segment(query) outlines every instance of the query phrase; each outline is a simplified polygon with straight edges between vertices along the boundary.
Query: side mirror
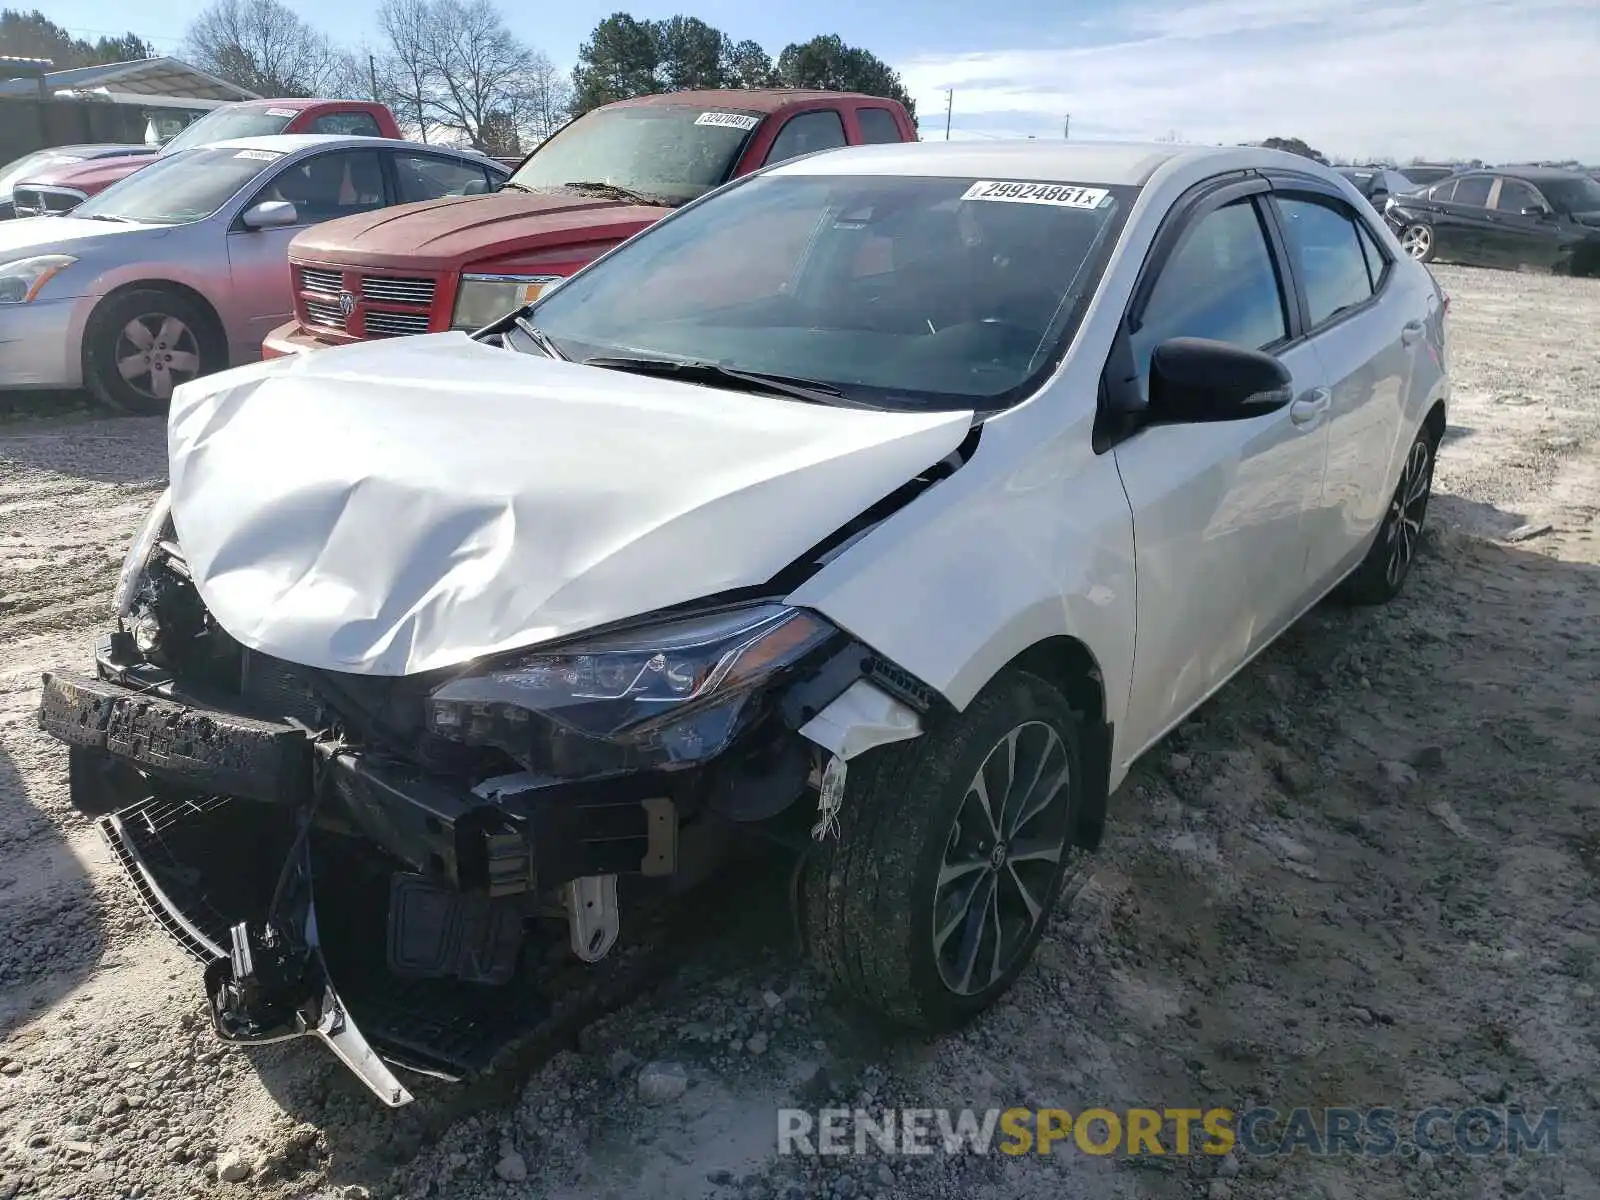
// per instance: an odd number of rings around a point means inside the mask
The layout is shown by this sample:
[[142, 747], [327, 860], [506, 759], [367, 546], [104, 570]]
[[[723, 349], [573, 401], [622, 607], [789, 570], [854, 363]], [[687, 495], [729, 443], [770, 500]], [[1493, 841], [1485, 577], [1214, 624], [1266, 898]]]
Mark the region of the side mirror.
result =
[[278, 200], [270, 200], [257, 203], [242, 214], [241, 221], [246, 229], [259, 230], [291, 226], [297, 223], [299, 219], [297, 210], [293, 202]]
[[1173, 337], [1157, 345], [1152, 353], [1145, 424], [1166, 424], [1240, 420], [1268, 414], [1288, 404], [1292, 397], [1292, 378], [1287, 368], [1272, 355], [1209, 339]]
[[461, 195], [466, 196], [473, 196], [487, 194], [490, 190], [490, 186], [484, 179], [472, 179], [463, 188]]
[[1542, 205], [1536, 204], [1521, 209], [1521, 216], [1539, 219], [1544, 219], [1549, 218], [1552, 214], [1549, 209]]

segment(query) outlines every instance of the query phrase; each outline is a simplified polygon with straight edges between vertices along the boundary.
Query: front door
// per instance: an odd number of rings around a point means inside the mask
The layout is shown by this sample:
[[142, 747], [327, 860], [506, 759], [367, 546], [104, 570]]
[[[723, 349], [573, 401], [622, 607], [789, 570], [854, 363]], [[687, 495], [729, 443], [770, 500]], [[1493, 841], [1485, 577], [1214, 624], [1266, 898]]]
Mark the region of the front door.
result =
[[1326, 461], [1328, 396], [1316, 350], [1304, 342], [1288, 345], [1291, 330], [1288, 281], [1268, 245], [1259, 196], [1234, 201], [1196, 218], [1158, 276], [1130, 345], [1144, 384], [1153, 347], [1170, 337], [1199, 336], [1275, 352], [1293, 376], [1295, 403], [1271, 414], [1246, 420], [1146, 428], [1114, 449], [1134, 521], [1137, 627], [1134, 672], [1127, 721], [1129, 744], [1141, 750], [1207, 696], [1298, 613], [1306, 589], [1306, 515], [1321, 495]]
[[[1527, 265], [1548, 269], [1555, 261], [1559, 244], [1557, 220], [1548, 203], [1530, 184], [1519, 180], [1501, 177], [1491, 198], [1491, 242], [1486, 260], [1490, 264], [1509, 268]], [[1530, 209], [1542, 211], [1544, 215], [1523, 215]]]

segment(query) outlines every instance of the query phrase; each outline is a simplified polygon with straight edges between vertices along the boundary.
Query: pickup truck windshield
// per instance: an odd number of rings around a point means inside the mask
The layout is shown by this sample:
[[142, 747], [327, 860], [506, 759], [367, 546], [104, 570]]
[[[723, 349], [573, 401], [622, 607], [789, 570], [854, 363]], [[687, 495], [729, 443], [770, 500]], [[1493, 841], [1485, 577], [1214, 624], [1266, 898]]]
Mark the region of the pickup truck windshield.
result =
[[602, 359], [613, 370], [679, 364], [710, 379], [708, 366], [836, 389], [846, 401], [888, 408], [996, 410], [1018, 401], [1060, 357], [1098, 280], [1135, 189], [951, 178], [778, 174], [753, 178], [644, 232], [540, 300], [526, 316], [570, 360]]
[[512, 184], [529, 189], [545, 189], [573, 183], [605, 183], [676, 206], [698, 197], [726, 180], [753, 129], [760, 124], [761, 115], [737, 110], [709, 111], [703, 107], [650, 105], [602, 109], [591, 112], [563, 129], [538, 148], [513, 176]]
[[298, 110], [278, 107], [230, 107], [217, 109], [190, 125], [163, 146], [159, 155], [167, 156], [182, 150], [205, 143], [246, 137], [278, 135], [298, 114]]
[[207, 146], [175, 156], [159, 157], [153, 164], [76, 207], [73, 217], [160, 224], [180, 224], [204, 219], [222, 207], [227, 200], [284, 156], [274, 151]]

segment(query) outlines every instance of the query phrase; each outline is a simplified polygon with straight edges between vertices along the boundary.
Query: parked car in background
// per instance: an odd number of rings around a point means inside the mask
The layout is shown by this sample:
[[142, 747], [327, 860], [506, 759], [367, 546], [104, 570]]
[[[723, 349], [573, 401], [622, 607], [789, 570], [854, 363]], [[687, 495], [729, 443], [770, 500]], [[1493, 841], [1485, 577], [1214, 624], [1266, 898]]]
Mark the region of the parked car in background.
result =
[[387, 106], [370, 101], [291, 98], [240, 102], [217, 108], [182, 131], [157, 151], [147, 151], [78, 164], [58, 165], [19, 176], [13, 191], [18, 216], [55, 215], [68, 212], [86, 199], [161, 158], [204, 144], [247, 137], [294, 133], [399, 138], [403, 135]]
[[1389, 195], [1409, 192], [1423, 186], [1403, 172], [1391, 168], [1369, 167], [1337, 168], [1339, 174], [1351, 181], [1362, 195], [1380, 211]]
[[1467, 168], [1454, 164], [1412, 164], [1403, 168], [1405, 175], [1418, 186], [1425, 186], [1447, 178]]
[[733, 178], [798, 155], [845, 145], [915, 141], [916, 127], [902, 107], [892, 100], [841, 92], [770, 89], [680, 92], [620, 101], [589, 112], [550, 136], [521, 165], [503, 191], [469, 203], [439, 203], [338, 222], [299, 237], [291, 248], [296, 294], [295, 319], [271, 334], [264, 350], [268, 357], [368, 338], [479, 327], [537, 296], [541, 290], [682, 205]]
[[461, 1077], [549, 1011], [540, 967], [563, 953], [596, 962], [617, 944], [630, 884], [687, 883], [734, 827], [795, 849], [797, 922], [823, 972], [845, 996], [918, 1028], [948, 1030], [999, 999], [1027, 966], [1059, 894], [1100, 840], [1109, 797], [1139, 757], [1330, 591], [1375, 604], [1399, 594], [1419, 548], [1448, 398], [1442, 293], [1345, 180], [1305, 158], [1268, 150], [1036, 141], [881, 145], [797, 158], [689, 204], [496, 325], [268, 361], [181, 388], [169, 422], [170, 483], [127, 555], [114, 601], [119, 623], [86, 673], [46, 675], [39, 723], [70, 746], [71, 801], [102, 827], [164, 925], [202, 962], [214, 1029], [236, 1044], [318, 1035], [390, 1106], [412, 1098], [384, 1058]]
[[71, 215], [0, 224], [0, 388], [73, 388], [84, 384], [100, 400], [131, 412], [163, 412], [177, 383], [258, 357], [262, 336], [291, 311], [287, 243], [309, 225], [406, 201], [486, 192], [506, 178], [506, 169], [482, 156], [406, 142], [325, 135], [284, 135], [230, 140], [170, 154], [83, 204]]
[[13, 208], [12, 191], [17, 182], [43, 171], [109, 158], [148, 157], [156, 154], [158, 147], [129, 143], [97, 143], [59, 146], [31, 152], [0, 167], [0, 220], [12, 219], [16, 215]]
[[1407, 195], [1390, 197], [1383, 214], [1408, 254], [1422, 262], [1440, 259], [1472, 265], [1499, 267], [1535, 266], [1569, 274], [1592, 274], [1600, 269], [1600, 182], [1578, 171], [1528, 167], [1467, 172]]

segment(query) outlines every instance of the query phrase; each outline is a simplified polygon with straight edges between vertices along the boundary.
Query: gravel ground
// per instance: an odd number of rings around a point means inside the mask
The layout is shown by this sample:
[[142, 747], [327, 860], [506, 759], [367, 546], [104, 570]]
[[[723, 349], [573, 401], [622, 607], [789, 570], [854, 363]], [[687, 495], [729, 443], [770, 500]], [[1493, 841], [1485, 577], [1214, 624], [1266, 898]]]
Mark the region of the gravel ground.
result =
[[[408, 1110], [381, 1111], [309, 1042], [238, 1054], [211, 1042], [193, 968], [140, 915], [89, 826], [68, 808], [64, 753], [32, 727], [39, 671], [87, 662], [125, 544], [160, 483], [164, 442], [158, 422], [75, 418], [0, 425], [0, 1198], [251, 1196], [280, 1200], [362, 1196], [754, 1198], [852, 1197], [1473, 1198], [1600, 1200], [1600, 695], [1600, 282], [1440, 268], [1452, 304], [1453, 405], [1426, 554], [1403, 599], [1381, 611], [1317, 610], [1142, 762], [1114, 799], [1108, 840], [1077, 903], [1060, 914], [1014, 996], [960, 1035], [933, 1042], [896, 1038], [827, 1002], [793, 952], [780, 881], [753, 870], [711, 893], [697, 936], [670, 948], [679, 965], [630, 1005], [590, 1024], [553, 1058], [461, 1088], [427, 1084]], [[789, 1104], [1111, 1107], [1389, 1106], [1403, 1111], [1494, 1102], [1561, 1109], [1561, 1152], [1516, 1158], [1402, 1153], [1382, 1159], [1029, 1156], [802, 1159], [775, 1156], [775, 1108]]]

